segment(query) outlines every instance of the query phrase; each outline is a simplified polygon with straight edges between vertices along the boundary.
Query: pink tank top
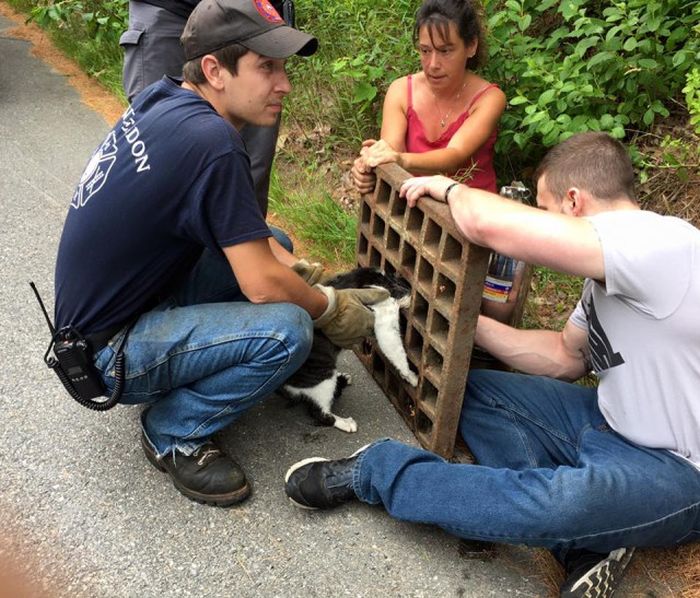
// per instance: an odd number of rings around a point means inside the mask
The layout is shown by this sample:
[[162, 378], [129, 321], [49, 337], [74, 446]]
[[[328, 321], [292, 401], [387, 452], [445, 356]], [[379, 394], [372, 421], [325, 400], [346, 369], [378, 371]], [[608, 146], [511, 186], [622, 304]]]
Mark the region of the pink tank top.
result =
[[[434, 141], [428, 140], [422, 123], [412, 105], [412, 75], [408, 75], [408, 84], [407, 132], [405, 142], [407, 152], [418, 153], [446, 148], [450, 140], [469, 116], [469, 111], [476, 101], [489, 89], [493, 87], [499, 87], [495, 84], [489, 84], [477, 92], [463, 113], [443, 131], [441, 135]], [[450, 177], [462, 179], [474, 163], [475, 165], [470, 177], [463, 178], [469, 186], [497, 193], [497, 186], [496, 177], [493, 165], [494, 147], [498, 132], [494, 130], [487, 140], [468, 160], [464, 167], [452, 172], [443, 174]]]

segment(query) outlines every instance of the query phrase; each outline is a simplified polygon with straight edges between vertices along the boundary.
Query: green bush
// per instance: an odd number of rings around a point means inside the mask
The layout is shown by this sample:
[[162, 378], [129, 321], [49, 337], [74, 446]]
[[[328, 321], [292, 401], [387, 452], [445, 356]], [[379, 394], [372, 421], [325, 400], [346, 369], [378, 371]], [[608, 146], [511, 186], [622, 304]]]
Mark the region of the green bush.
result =
[[83, 34], [98, 44], [102, 43], [105, 47], [110, 48], [118, 47], [119, 37], [128, 26], [128, 0], [61, 0], [40, 3], [31, 10], [31, 18], [44, 27], [51, 22], [59, 27], [83, 29]]
[[700, 135], [700, 69], [694, 68], [686, 74], [686, 85], [682, 90], [685, 95], [686, 104], [691, 116], [690, 120], [691, 124], [694, 128], [696, 133]]
[[676, 0], [655, 1], [635, 0], [611, 2], [576, 0], [509, 0], [487, 2], [491, 46], [488, 76], [503, 85], [510, 105], [502, 120], [498, 146], [498, 153], [530, 157], [579, 131], [604, 130], [619, 138], [625, 137], [626, 130], [648, 130], [659, 116], [669, 116], [669, 101], [679, 97], [687, 76], [700, 57], [700, 3]]
[[316, 36], [320, 44], [319, 51], [309, 59], [289, 61], [295, 87], [289, 106], [294, 118], [311, 130], [319, 123], [327, 123], [332, 126], [329, 144], [359, 147], [360, 140], [376, 135], [379, 127], [381, 104], [388, 85], [396, 78], [419, 68], [419, 62], [411, 42], [411, 33], [416, 10], [421, 0], [395, 0], [391, 2], [373, 2], [369, 0], [341, 0], [334, 2], [323, 0], [295, 0], [298, 26]]
[[[482, 75], [501, 86], [510, 102], [501, 122], [497, 151], [498, 170], [506, 180], [522, 176], [523, 167], [537, 162], [546, 148], [581, 130], [604, 130], [621, 139], [631, 132], [648, 131], [659, 117], [667, 117], [674, 102], [686, 105], [693, 125], [700, 130], [700, 73], [696, 66], [700, 60], [700, 2], [690, 0], [483, 0], [488, 29], [489, 61]], [[331, 128], [324, 142], [327, 149], [356, 149], [364, 138], [378, 135], [382, 99], [391, 80], [421, 68], [411, 40], [414, 16], [421, 0], [397, 0], [379, 3], [369, 0], [296, 0], [299, 26], [320, 38], [320, 51], [311, 58], [290, 60], [289, 67], [295, 87], [287, 116], [306, 131]], [[61, 46], [73, 55], [89, 73], [98, 77], [117, 93], [121, 93], [119, 34], [127, 27], [128, 0], [10, 0], [12, 4], [31, 9], [32, 18], [43, 25], [52, 25]]]
[[54, 42], [70, 56], [74, 58], [86, 72], [97, 79], [118, 96], [124, 99], [121, 80], [122, 60], [122, 51], [118, 43], [120, 35], [128, 26], [128, 0], [10, 0], [10, 4], [17, 8], [29, 12], [29, 18], [50, 31]]

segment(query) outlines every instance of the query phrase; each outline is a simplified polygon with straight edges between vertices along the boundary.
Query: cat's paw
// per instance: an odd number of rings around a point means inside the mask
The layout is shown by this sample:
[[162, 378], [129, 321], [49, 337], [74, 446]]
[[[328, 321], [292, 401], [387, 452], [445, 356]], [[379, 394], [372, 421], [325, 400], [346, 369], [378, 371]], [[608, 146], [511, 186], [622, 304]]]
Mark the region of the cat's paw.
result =
[[410, 371], [407, 374], [403, 375], [404, 378], [411, 386], [416, 387], [418, 384], [418, 377], [414, 372]]
[[340, 417], [336, 415], [335, 418], [334, 426], [343, 431], [348, 433], [352, 433], [356, 432], [358, 428], [357, 424], [354, 419], [350, 417], [344, 418]]
[[350, 374], [348, 373], [343, 372], [338, 374], [338, 378], [339, 378], [344, 380], [344, 385], [349, 387], [352, 383], [352, 378]]

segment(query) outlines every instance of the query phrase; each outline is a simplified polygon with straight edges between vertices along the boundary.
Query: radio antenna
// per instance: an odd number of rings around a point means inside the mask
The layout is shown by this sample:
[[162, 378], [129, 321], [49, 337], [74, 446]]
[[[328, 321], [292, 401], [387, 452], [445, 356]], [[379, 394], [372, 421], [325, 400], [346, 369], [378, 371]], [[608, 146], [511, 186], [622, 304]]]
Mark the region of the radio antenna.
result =
[[55, 328], [51, 321], [47, 311], [43, 302], [40, 296], [36, 286], [33, 281], [30, 281], [29, 284], [34, 292], [35, 295], [44, 315], [52, 336], [55, 336]]

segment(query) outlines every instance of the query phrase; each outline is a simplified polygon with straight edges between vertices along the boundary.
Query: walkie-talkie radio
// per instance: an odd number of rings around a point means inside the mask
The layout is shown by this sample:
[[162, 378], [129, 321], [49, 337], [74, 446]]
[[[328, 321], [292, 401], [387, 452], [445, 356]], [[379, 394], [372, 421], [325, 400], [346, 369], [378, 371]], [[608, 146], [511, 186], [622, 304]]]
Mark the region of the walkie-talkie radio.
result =
[[86, 340], [73, 329], [64, 329], [57, 331], [53, 350], [59, 366], [70, 382], [74, 390], [82, 397], [86, 399], [91, 399], [105, 395], [105, 388], [93, 365], [91, 351]]
[[[78, 330], [71, 326], [65, 327], [57, 331], [50, 319], [42, 300], [34, 283], [29, 282], [42, 310], [52, 336], [49, 346], [44, 356], [44, 361], [49, 368], [54, 371], [67, 391], [78, 403], [93, 410], [102, 411], [109, 409], [117, 404], [121, 396], [124, 382], [124, 356], [120, 347], [115, 362], [115, 386], [111, 396], [103, 401], [95, 401], [96, 397], [106, 396], [106, 389], [99, 373], [94, 366], [92, 350], [87, 340]], [[54, 357], [49, 355], [53, 348]]]

